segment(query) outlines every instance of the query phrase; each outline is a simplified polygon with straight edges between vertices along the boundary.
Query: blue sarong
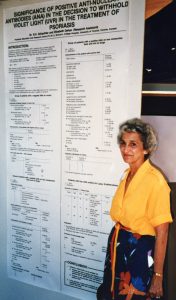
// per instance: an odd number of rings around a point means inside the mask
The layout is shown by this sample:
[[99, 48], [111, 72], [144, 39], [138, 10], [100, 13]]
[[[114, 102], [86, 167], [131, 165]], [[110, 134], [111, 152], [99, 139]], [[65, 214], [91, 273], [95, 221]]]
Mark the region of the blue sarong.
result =
[[[159, 298], [152, 298], [148, 295], [148, 291], [150, 287], [151, 281], [153, 274], [153, 260], [155, 240], [155, 236], [145, 235], [141, 235], [133, 233], [121, 227], [118, 233], [116, 247], [114, 247], [115, 237], [116, 233], [116, 229], [114, 225], [109, 236], [106, 257], [105, 261], [103, 282], [98, 290], [97, 295], [97, 300], [124, 300], [128, 299], [137, 300], [156, 300]], [[115, 272], [114, 280], [113, 285], [113, 292], [112, 289], [112, 262], [114, 255], [113, 250], [116, 249]], [[160, 297], [160, 300], [164, 299]]]

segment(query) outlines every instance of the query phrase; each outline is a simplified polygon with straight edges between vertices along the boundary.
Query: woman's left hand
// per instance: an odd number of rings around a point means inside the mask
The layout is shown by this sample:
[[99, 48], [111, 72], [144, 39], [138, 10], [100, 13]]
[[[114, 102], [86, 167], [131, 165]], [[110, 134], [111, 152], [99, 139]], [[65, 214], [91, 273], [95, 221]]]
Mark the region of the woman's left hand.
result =
[[152, 279], [150, 289], [149, 288], [149, 293], [152, 299], [152, 297], [154, 297], [159, 298], [163, 296], [163, 293], [162, 280], [163, 282], [162, 277], [157, 276], [154, 274]]

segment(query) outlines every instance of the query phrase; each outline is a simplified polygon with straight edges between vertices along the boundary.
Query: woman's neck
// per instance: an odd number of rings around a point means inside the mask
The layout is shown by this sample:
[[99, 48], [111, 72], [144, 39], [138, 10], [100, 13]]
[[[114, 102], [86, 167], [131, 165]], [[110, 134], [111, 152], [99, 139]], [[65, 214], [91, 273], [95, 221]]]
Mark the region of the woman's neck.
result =
[[129, 174], [130, 172], [131, 176], [135, 176], [134, 175], [140, 167], [144, 162], [145, 161], [141, 161], [141, 162], [137, 164], [133, 164], [129, 165], [130, 169]]

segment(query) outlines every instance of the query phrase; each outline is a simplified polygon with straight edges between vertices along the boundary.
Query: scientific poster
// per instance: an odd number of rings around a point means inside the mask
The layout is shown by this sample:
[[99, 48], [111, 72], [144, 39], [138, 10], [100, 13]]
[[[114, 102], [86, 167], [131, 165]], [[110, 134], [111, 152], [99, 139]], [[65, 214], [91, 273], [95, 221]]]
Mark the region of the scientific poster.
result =
[[[129, 117], [127, 93], [128, 89], [129, 41], [129, 10], [128, 1], [110, 0], [89, 0], [85, 1], [51, 1], [33, 5], [4, 9], [4, 23], [6, 87], [7, 137], [8, 176], [7, 181], [8, 233], [8, 275], [12, 278], [56, 291], [62, 291], [83, 299], [95, 299], [96, 290], [102, 280], [107, 238], [112, 225], [109, 215], [111, 201], [124, 167], [117, 147], [116, 136], [118, 124]], [[137, 103], [141, 100], [136, 98]]]

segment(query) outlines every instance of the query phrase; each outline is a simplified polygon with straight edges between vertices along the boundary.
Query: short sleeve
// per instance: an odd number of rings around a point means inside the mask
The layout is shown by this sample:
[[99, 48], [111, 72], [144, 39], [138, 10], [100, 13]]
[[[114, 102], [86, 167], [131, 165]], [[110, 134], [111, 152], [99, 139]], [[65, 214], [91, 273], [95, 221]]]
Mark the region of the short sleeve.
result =
[[162, 180], [157, 180], [156, 183], [154, 179], [154, 182], [153, 187], [149, 198], [148, 207], [148, 215], [149, 221], [153, 227], [155, 227], [161, 224], [168, 222], [172, 222], [172, 218], [170, 208], [170, 189], [167, 183], [164, 179]]

